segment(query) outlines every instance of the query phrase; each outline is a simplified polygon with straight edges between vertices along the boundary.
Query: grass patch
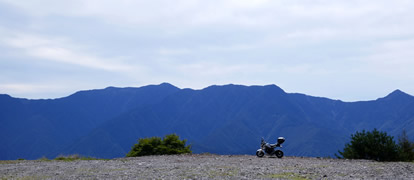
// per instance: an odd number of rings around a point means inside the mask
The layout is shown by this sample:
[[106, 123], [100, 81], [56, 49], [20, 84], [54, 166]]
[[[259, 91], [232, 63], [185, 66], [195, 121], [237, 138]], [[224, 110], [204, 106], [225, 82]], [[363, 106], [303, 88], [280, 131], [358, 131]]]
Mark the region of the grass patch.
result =
[[51, 160], [44, 156], [38, 159], [40, 161], [51, 161]]
[[308, 178], [300, 176], [301, 175], [291, 172], [283, 172], [285, 173], [271, 174], [264, 175], [265, 178], [271, 178], [282, 179], [299, 180], [307, 180]]
[[66, 156], [60, 155], [53, 160], [62, 161], [66, 161], [68, 162], [78, 160], [103, 160], [105, 159], [100, 159], [92, 157], [88, 157], [80, 156], [76, 154], [74, 155], [70, 155]]
[[336, 175], [339, 175], [337, 176], [343, 177], [347, 176], [347, 174], [341, 173], [340, 173]]
[[300, 167], [301, 168], [298, 167], [286, 166], [282, 168], [285, 170], [289, 170], [287, 171], [296, 170], [300, 170], [301, 171], [306, 170], [306, 168]]
[[20, 162], [13, 160], [0, 160], [0, 164], [16, 164]]
[[224, 166], [222, 167], [218, 167], [215, 169], [208, 172], [208, 174], [209, 178], [226, 177], [232, 177], [237, 175], [238, 173], [239, 175], [239, 170], [235, 168], [230, 167], [226, 167]]
[[49, 179], [52, 177], [48, 176], [23, 176], [25, 177], [16, 178], [19, 180], [34, 180], [45, 179]]
[[[80, 156], [76, 154], [77, 155], [72, 155], [64, 156], [62, 155], [58, 156], [54, 159], [48, 159], [48, 158], [44, 156], [36, 160], [39, 161], [50, 161], [54, 160], [59, 161], [66, 161], [68, 162], [78, 160], [110, 160], [108, 159], [101, 159], [92, 157], [88, 157]], [[25, 161], [25, 159], [20, 159], [16, 160], [0, 160], [0, 164], [16, 164], [22, 162], [20, 161]]]

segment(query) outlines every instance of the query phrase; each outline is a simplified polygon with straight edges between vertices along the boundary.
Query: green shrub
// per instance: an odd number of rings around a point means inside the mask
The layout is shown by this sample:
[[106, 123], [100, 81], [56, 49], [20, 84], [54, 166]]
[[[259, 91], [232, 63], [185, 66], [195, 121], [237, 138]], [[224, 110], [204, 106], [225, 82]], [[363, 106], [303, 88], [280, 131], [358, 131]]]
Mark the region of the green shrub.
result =
[[186, 146], [186, 140], [180, 140], [178, 135], [174, 134], [169, 134], [171, 135], [167, 135], [162, 139], [159, 137], [141, 138], [138, 140], [138, 144], [135, 144], [132, 148], [130, 152], [125, 156], [129, 157], [144, 156], [151, 155], [163, 155], [168, 154], [166, 155], [176, 154], [191, 153], [190, 146]]
[[407, 135], [405, 130], [403, 130], [403, 131], [399, 137], [398, 139], [399, 151], [399, 160], [404, 161], [414, 161], [414, 143], [410, 141]]
[[357, 132], [351, 135], [351, 141], [345, 145], [344, 152], [338, 151], [341, 156], [335, 155], [339, 158], [354, 159], [368, 159], [380, 161], [394, 161], [399, 160], [399, 149], [398, 145], [394, 141], [392, 136], [388, 136], [386, 132], [380, 132], [375, 129], [371, 132], [363, 130], [362, 132]]

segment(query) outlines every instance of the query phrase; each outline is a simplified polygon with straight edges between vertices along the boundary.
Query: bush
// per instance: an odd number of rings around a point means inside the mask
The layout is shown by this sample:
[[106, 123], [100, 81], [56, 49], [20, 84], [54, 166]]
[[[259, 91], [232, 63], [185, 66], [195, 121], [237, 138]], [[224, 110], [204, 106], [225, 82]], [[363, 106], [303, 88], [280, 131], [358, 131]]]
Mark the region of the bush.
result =
[[351, 141], [345, 145], [343, 152], [338, 151], [341, 156], [335, 155], [339, 158], [354, 159], [368, 159], [380, 161], [394, 161], [399, 160], [399, 149], [398, 145], [394, 141], [392, 136], [388, 136], [386, 132], [380, 132], [375, 129], [371, 132], [363, 130], [362, 132], [357, 132], [351, 135]]
[[414, 161], [414, 143], [410, 141], [407, 135], [405, 130], [404, 129], [401, 135], [400, 135], [398, 139], [399, 151], [399, 160], [404, 161]]
[[167, 135], [162, 139], [159, 137], [141, 138], [138, 140], [138, 144], [135, 144], [132, 148], [130, 152], [125, 156], [129, 157], [143, 156], [152, 155], [167, 155], [176, 154], [191, 153], [190, 146], [185, 146], [186, 142], [186, 140], [179, 140], [179, 136], [175, 134], [169, 134], [171, 135]]

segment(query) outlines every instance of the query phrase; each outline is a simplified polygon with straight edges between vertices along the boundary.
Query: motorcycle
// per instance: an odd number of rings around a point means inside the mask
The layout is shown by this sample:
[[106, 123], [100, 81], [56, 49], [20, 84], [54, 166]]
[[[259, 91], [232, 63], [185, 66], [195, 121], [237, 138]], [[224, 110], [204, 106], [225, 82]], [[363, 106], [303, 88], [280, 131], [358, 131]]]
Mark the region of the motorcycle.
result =
[[276, 144], [270, 144], [266, 142], [262, 137], [261, 142], [261, 148], [256, 151], [256, 155], [261, 158], [262, 157], [266, 154], [270, 156], [274, 156], [274, 155], [279, 158], [282, 158], [284, 154], [283, 151], [282, 151], [278, 149], [276, 150], [277, 147], [282, 148], [281, 143], [282, 145], [285, 141], [285, 138], [283, 137], [279, 137]]

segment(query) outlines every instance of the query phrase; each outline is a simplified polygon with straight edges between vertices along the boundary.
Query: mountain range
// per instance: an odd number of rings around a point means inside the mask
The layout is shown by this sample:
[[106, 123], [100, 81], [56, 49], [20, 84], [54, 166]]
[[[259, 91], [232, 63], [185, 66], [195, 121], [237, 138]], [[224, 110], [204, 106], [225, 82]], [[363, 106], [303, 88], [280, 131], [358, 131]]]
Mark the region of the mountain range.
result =
[[59, 155], [76, 154], [101, 158], [123, 157], [140, 138], [156, 136], [161, 137], [174, 132], [191, 144], [193, 153], [240, 154], [254, 154], [259, 147], [261, 137], [272, 143], [280, 136], [287, 138], [282, 148], [287, 156], [310, 156], [319, 157], [332, 156], [350, 140], [350, 135], [357, 131], [377, 129], [396, 137], [405, 129], [410, 138], [414, 139], [414, 97], [399, 90], [394, 91], [385, 97], [370, 101], [346, 102], [296, 93], [287, 93], [276, 85], [254, 86], [232, 85], [212, 86], [199, 90], [181, 89], [167, 83], [156, 85], [150, 85], [137, 88], [121, 88], [111, 87], [97, 90], [79, 91], [65, 98], [32, 100], [12, 97], [8, 95], [0, 95], [0, 159], [9, 160], [21, 158], [28, 159], [35, 159], [43, 157], [53, 158]]

